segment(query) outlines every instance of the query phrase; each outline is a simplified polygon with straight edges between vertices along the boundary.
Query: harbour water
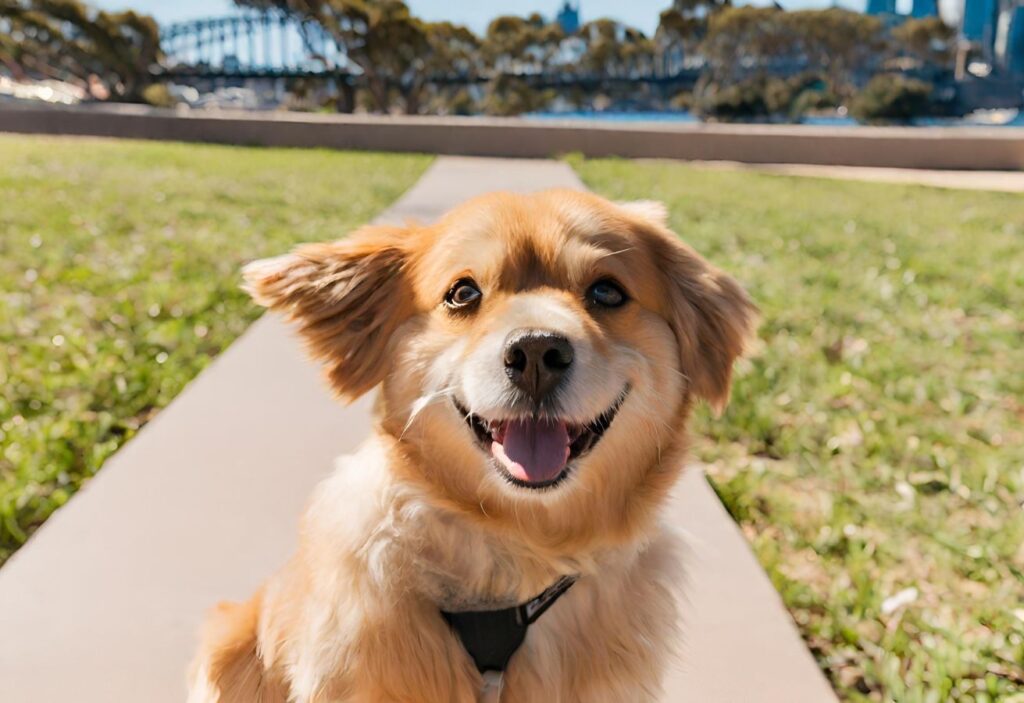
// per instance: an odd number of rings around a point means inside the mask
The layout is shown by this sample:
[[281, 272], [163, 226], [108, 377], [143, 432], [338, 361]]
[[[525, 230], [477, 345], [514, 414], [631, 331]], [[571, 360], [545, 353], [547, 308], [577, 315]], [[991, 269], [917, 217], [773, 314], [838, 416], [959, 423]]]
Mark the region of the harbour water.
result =
[[[676, 124], [699, 123], [700, 119], [691, 113], [683, 111], [647, 112], [601, 112], [572, 111], [568, 112], [536, 112], [525, 115], [527, 119], [550, 120], [579, 119], [606, 122], [659, 123], [672, 123]], [[925, 118], [913, 121], [910, 126], [985, 127], [1024, 127], [1024, 111], [1012, 110], [992, 110], [976, 112], [962, 118]], [[860, 127], [860, 123], [847, 116], [837, 114], [805, 117], [799, 124], [818, 126], [843, 127]]]

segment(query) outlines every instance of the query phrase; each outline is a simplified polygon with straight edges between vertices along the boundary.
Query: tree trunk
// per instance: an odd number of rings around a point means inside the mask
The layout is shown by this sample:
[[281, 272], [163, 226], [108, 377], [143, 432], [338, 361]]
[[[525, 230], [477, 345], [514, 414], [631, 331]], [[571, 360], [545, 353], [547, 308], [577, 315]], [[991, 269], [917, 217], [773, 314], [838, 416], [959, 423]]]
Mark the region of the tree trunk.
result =
[[19, 81], [24, 80], [26, 74], [20, 65], [8, 54], [4, 52], [0, 52], [0, 61], [8, 70], [15, 81]]
[[389, 91], [386, 82], [375, 76], [367, 75], [367, 88], [374, 100], [377, 106], [377, 111], [383, 114], [388, 114], [390, 111]]
[[424, 87], [422, 83], [417, 80], [412, 85], [407, 88], [403, 89], [404, 107], [406, 115], [416, 115], [420, 113], [422, 99], [422, 95], [424, 91]]
[[369, 57], [361, 55], [357, 56], [349, 55], [349, 59], [362, 69], [365, 86], [377, 107], [377, 111], [384, 114], [389, 112], [390, 105], [388, 84], [377, 71], [373, 62]]
[[350, 114], [355, 110], [355, 90], [353, 85], [343, 78], [339, 78], [338, 87], [337, 112], [341, 113]]

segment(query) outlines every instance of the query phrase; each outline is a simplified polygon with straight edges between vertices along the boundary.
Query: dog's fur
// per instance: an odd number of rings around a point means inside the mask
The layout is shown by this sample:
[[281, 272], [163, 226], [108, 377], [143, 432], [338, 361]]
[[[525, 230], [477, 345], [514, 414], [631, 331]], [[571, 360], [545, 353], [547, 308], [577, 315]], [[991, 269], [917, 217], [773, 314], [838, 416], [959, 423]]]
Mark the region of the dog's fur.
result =
[[[533, 195], [492, 194], [466, 203], [432, 226], [366, 227], [339, 242], [301, 246], [293, 254], [255, 263], [245, 270], [247, 287], [257, 302], [290, 316], [339, 395], [350, 400], [379, 385], [374, 435], [356, 454], [340, 459], [334, 474], [319, 487], [303, 518], [299, 550], [248, 603], [222, 605], [209, 619], [191, 675], [192, 703], [275, 701], [473, 703], [481, 693], [482, 677], [439, 611], [499, 608], [530, 600], [566, 573], [580, 575], [577, 583], [533, 627], [505, 673], [501, 703], [654, 701], [677, 634], [675, 590], [680, 582], [675, 537], [660, 521], [660, 510], [683, 465], [686, 420], [697, 397], [721, 410], [728, 398], [732, 365], [753, 325], [756, 310], [740, 287], [666, 230], [664, 208], [654, 203], [614, 204], [593, 195], [571, 191], [550, 191]], [[557, 399], [560, 416], [581, 424], [599, 416], [626, 389], [627, 395], [608, 431], [559, 484], [542, 490], [517, 486], [501, 475], [454, 404], [483, 417], [501, 417], [519, 406], [501, 366], [501, 343], [513, 329], [555, 330], [572, 341], [577, 359]], [[588, 287], [601, 278], [615, 279], [630, 297], [619, 309], [596, 308], [585, 298]], [[453, 311], [442, 302], [455, 281], [472, 276], [483, 295], [472, 311]]]

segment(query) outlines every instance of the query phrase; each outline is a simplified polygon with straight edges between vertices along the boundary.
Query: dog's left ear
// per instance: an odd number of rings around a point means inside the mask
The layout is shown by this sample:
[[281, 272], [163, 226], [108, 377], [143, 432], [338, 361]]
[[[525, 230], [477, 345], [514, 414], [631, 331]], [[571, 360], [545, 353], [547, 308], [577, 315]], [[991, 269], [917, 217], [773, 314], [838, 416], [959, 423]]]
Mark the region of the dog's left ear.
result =
[[404, 229], [372, 226], [364, 228], [337, 242], [301, 245], [288, 255], [253, 262], [244, 268], [244, 289], [261, 305], [282, 312], [297, 324], [312, 356], [324, 362], [331, 385], [344, 399], [353, 400], [373, 388], [387, 374], [387, 347], [396, 329], [414, 313], [414, 298], [408, 274], [408, 256], [402, 245], [408, 232]]
[[667, 208], [663, 202], [652, 200], [640, 200], [636, 201], [621, 201], [616, 203], [620, 208], [628, 213], [633, 217], [662, 228], [667, 227], [668, 215]]
[[645, 236], [664, 277], [668, 298], [670, 323], [679, 344], [681, 369], [688, 378], [690, 391], [706, 400], [718, 414], [728, 403], [731, 386], [733, 363], [742, 353], [754, 331], [758, 316], [757, 308], [743, 289], [734, 279], [712, 265], [663, 226], [646, 227]]

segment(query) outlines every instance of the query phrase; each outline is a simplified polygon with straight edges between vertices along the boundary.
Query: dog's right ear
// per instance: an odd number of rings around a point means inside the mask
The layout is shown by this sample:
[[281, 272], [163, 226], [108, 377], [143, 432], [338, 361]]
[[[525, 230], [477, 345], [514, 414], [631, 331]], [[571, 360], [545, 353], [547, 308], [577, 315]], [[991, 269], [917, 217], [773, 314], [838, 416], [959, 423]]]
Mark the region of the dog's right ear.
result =
[[414, 313], [414, 298], [407, 271], [408, 255], [402, 244], [409, 232], [400, 228], [370, 226], [360, 230], [338, 242], [301, 245], [288, 255], [253, 262], [244, 268], [244, 287], [257, 303], [282, 313], [295, 322], [312, 355], [323, 362], [332, 387], [344, 399], [353, 400], [371, 389], [384, 378], [388, 369], [388, 344], [397, 328]]

